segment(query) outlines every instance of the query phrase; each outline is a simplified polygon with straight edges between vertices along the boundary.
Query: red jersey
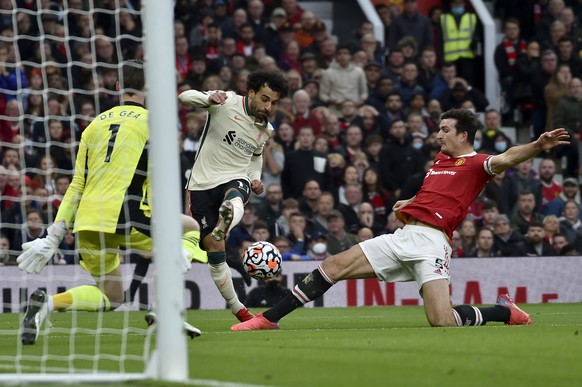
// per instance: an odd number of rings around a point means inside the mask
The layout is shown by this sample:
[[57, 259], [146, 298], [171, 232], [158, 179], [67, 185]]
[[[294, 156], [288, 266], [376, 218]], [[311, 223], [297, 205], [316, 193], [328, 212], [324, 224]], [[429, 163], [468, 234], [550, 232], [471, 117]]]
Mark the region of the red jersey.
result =
[[542, 204], [543, 208], [551, 201], [558, 197], [562, 191], [562, 186], [555, 181], [553, 179], [551, 183], [547, 183], [542, 180], [542, 190], [543, 202]]
[[475, 199], [494, 175], [490, 168], [491, 155], [473, 153], [468, 155], [454, 158], [439, 152], [435, 158], [433, 167], [426, 174], [421, 188], [418, 192], [414, 201], [405, 206], [400, 212], [406, 219], [411, 216], [423, 222], [443, 229], [447, 236], [452, 240], [452, 233], [465, 218], [470, 205]]

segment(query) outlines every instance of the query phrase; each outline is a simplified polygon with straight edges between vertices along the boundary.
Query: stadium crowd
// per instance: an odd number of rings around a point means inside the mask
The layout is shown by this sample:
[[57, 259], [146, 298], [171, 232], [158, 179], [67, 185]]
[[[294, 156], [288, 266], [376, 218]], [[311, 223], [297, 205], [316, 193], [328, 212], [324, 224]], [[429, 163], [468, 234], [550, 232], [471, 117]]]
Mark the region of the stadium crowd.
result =
[[[281, 69], [289, 80], [291, 92], [269, 119], [277, 131], [264, 148], [263, 195], [252, 197], [238, 226], [232, 229], [226, 244], [235, 256], [246, 240], [271, 240], [288, 260], [320, 260], [379, 234], [389, 233], [403, 226], [391, 211], [394, 202], [414, 196], [440, 147], [436, 137], [441, 112], [460, 107], [482, 113], [484, 129], [476, 135], [475, 150], [498, 155], [514, 144], [501, 126], [513, 126], [534, 136], [555, 127], [566, 127], [574, 137], [571, 146], [543, 155], [538, 167], [528, 160], [514, 170], [495, 176], [471, 207], [467, 218], [453, 235], [456, 257], [578, 255], [582, 250], [582, 226], [578, 146], [582, 121], [582, 1], [500, 1], [497, 10], [502, 18], [504, 36], [494, 52], [503, 99], [500, 111], [488, 108], [479, 68], [482, 31], [467, 1], [452, 0], [421, 15], [416, 0], [374, 2], [386, 30], [385, 46], [375, 39], [372, 24], [364, 21], [351, 40], [337, 42], [324, 22], [292, 0], [176, 0], [174, 19], [177, 93], [187, 90], [232, 90], [245, 95], [247, 74], [258, 69]], [[97, 7], [89, 13], [84, 0], [52, 1], [16, 0], [17, 12], [10, 1], [0, 1], [0, 264], [13, 262], [23, 243], [45, 235], [71, 179], [76, 146], [83, 131], [95, 116], [117, 104], [118, 63], [143, 56], [139, 0], [95, 0]], [[206, 118], [204, 110], [180, 106], [178, 133], [183, 188], [199, 147]], [[69, 264], [77, 262], [74, 238], [69, 232], [54, 263]]]

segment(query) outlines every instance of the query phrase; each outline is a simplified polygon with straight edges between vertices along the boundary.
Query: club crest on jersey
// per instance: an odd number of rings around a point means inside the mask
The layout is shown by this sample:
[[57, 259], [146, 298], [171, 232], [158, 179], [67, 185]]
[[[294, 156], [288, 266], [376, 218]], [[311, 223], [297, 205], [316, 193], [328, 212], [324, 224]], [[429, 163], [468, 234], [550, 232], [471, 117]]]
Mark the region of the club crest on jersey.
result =
[[466, 163], [466, 157], [465, 159], [464, 157], [459, 159], [455, 162], [455, 166], [460, 166]]

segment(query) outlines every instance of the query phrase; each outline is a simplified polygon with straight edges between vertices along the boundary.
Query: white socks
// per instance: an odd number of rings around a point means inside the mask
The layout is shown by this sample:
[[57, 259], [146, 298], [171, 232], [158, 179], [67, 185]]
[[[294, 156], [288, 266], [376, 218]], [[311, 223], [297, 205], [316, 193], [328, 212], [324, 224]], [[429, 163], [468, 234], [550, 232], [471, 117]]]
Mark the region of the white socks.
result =
[[231, 269], [225, 261], [217, 265], [213, 264], [209, 264], [210, 273], [212, 278], [218, 289], [229, 306], [233, 314], [235, 314], [245, 307], [239, 300], [234, 288], [232, 281]]

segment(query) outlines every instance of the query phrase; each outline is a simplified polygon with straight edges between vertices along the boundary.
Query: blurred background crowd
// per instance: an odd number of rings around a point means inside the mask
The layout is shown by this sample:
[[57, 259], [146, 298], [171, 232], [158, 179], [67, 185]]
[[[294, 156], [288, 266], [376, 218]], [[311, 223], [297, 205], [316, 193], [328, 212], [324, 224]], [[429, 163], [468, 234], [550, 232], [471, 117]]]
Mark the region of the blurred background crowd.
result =
[[[248, 74], [258, 69], [278, 69], [286, 74], [292, 90], [269, 119], [277, 131], [264, 148], [263, 195], [252, 197], [240, 224], [232, 230], [226, 244], [234, 254], [253, 240], [271, 240], [288, 260], [323, 259], [362, 241], [403, 227], [391, 210], [394, 201], [414, 196], [440, 147], [437, 138], [440, 113], [449, 109], [462, 107], [479, 113], [484, 127], [476, 136], [475, 150], [497, 155], [519, 142], [527, 142], [553, 127], [565, 127], [572, 133], [572, 144], [519, 165], [515, 170], [496, 176], [472, 205], [467, 218], [454, 234], [455, 257], [578, 255], [582, 248], [579, 141], [582, 118], [582, 0], [514, 0], [487, 2], [500, 28], [495, 58], [501, 92], [499, 109], [493, 109], [484, 94], [483, 29], [469, 1], [459, 0], [442, 1], [386, 0], [372, 2], [386, 30], [382, 42], [377, 39], [372, 23], [357, 14], [358, 27], [346, 33], [309, 10], [312, 3], [287, 0], [176, 0], [174, 18], [177, 93], [187, 90], [232, 90], [244, 96]], [[13, 263], [22, 243], [45, 235], [71, 180], [77, 143], [92, 118], [120, 102], [115, 88], [122, 60], [144, 57], [140, 0], [15, 0], [0, 0], [0, 263]], [[163, 128], [176, 133], [183, 184], [187, 179], [199, 145], [206, 118], [205, 111], [179, 107], [179, 128]], [[54, 263], [69, 264], [77, 262], [74, 236], [68, 234]]]

